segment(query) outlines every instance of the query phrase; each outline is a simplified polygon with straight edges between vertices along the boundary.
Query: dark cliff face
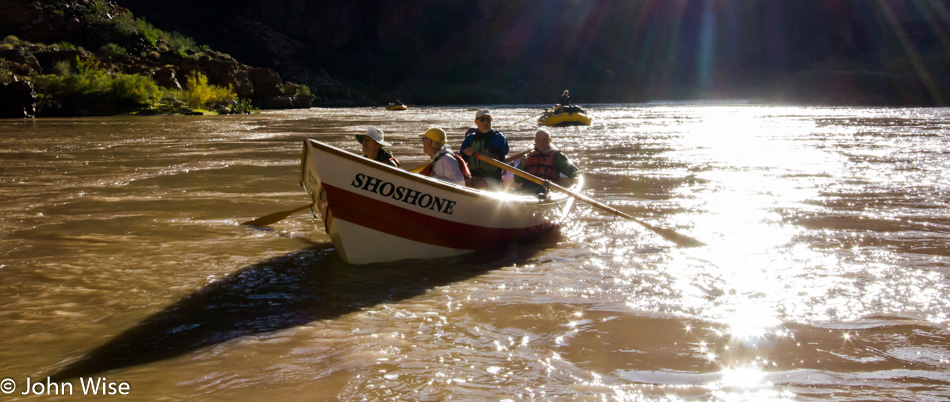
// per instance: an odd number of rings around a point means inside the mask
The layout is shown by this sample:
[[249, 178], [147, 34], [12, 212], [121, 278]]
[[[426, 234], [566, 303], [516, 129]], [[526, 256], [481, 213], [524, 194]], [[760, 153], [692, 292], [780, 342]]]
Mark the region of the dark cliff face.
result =
[[388, 1], [222, 0], [188, 1], [116, 0], [163, 29], [182, 31], [249, 64], [275, 68], [290, 80], [310, 84], [319, 97], [345, 103], [378, 103], [398, 98], [411, 103], [553, 103], [563, 89], [570, 89], [577, 100], [606, 102], [705, 97], [779, 99], [828, 103], [946, 104], [948, 58], [938, 38], [948, 36], [948, 1], [781, 0], [777, 1], [597, 0], [485, 0], [463, 1], [422, 0]]

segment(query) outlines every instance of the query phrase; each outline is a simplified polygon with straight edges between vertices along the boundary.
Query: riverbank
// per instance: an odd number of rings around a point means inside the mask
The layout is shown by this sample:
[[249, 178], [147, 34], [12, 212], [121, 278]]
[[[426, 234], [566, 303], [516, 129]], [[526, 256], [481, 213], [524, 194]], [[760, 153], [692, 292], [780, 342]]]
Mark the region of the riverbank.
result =
[[[378, 4], [370, 8], [358, 3], [321, 1], [251, 0], [245, 2], [168, 0], [161, 2], [146, 0], [0, 0], [0, 38], [14, 37], [0, 45], [0, 114], [7, 117], [112, 114], [143, 110], [153, 114], [201, 109], [240, 113], [241, 104], [259, 108], [374, 106], [401, 99], [412, 105], [553, 103], [565, 88], [580, 103], [641, 103], [653, 100], [754, 99], [763, 103], [823, 106], [947, 106], [950, 80], [938, 29], [950, 23], [946, 13], [893, 0], [825, 6], [823, 1], [812, 0], [809, 6], [791, 0], [765, 4], [726, 4], [708, 11], [702, 2], [667, 4], [583, 2], [556, 0], [546, 3], [543, 12], [528, 0], [445, 3], [424, 0]], [[139, 77], [150, 104], [115, 105], [115, 98], [127, 99], [120, 85], [105, 87], [78, 102], [62, 103], [63, 97], [35, 85], [34, 76], [75, 72], [78, 57], [95, 59], [109, 78], [121, 73]], [[184, 90], [189, 73], [204, 74], [210, 86], [231, 89], [233, 99], [213, 107], [181, 108], [185, 101], [173, 91]], [[707, 29], [695, 31], [703, 20]]]
[[0, 117], [46, 117], [169, 113], [174, 114], [217, 113], [221, 114], [244, 113], [254, 109], [310, 108], [314, 99], [307, 86], [283, 81], [275, 70], [242, 64], [229, 55], [198, 44], [192, 39], [176, 32], [166, 32], [135, 16], [127, 9], [106, 1], [53, 1], [41, 3], [18, 0], [0, 0], [0, 8], [11, 11], [0, 18], [0, 34], [4, 35], [0, 45]]

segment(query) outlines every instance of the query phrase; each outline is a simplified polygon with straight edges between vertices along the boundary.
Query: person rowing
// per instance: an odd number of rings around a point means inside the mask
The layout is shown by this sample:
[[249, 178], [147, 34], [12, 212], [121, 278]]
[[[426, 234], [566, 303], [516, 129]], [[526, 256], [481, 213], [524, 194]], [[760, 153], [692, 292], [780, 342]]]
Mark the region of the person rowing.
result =
[[[560, 185], [564, 185], [561, 181], [561, 173], [574, 180], [579, 173], [579, 169], [571, 163], [567, 156], [562, 153], [551, 144], [552, 140], [549, 132], [542, 128], [537, 131], [534, 138], [535, 148], [523, 158], [517, 167], [544, 180]], [[548, 192], [546, 187], [518, 176], [514, 178], [516, 183], [522, 183], [521, 191], [534, 194], [542, 194]]]

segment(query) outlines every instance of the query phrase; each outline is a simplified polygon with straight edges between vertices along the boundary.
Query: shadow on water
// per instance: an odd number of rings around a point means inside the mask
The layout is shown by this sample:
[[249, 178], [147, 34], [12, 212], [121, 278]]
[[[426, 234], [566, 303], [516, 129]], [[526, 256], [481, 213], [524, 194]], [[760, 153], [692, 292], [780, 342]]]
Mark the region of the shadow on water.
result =
[[[239, 337], [281, 330], [319, 320], [336, 318], [380, 303], [395, 302], [422, 294], [432, 288], [468, 279], [502, 267], [523, 263], [557, 238], [544, 239], [540, 245], [518, 247], [495, 253], [478, 253], [462, 257], [423, 261], [411, 261], [357, 266], [344, 264], [329, 245], [301, 250], [246, 267], [183, 298], [174, 304], [149, 317], [50, 376], [59, 381], [162, 360], [185, 354], [193, 350]], [[560, 233], [551, 233], [553, 237], [560, 238]]]

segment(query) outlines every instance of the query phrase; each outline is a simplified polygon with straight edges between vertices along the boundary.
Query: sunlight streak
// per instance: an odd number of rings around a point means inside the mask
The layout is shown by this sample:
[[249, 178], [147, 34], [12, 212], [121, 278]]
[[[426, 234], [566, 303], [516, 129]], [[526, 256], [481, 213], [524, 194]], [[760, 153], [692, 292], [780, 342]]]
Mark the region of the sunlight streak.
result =
[[904, 50], [909, 58], [918, 78], [921, 82], [931, 97], [939, 104], [946, 104], [946, 100], [942, 92], [930, 73], [920, 54], [902, 26], [888, 0], [878, 0], [878, 4], [887, 19], [887, 21], [900, 42]]
[[715, 51], [713, 44], [715, 43], [714, 33], [716, 32], [716, 18], [712, 11], [712, 2], [708, 0], [705, 2], [701, 25], [699, 32], [699, 43], [700, 45], [698, 59], [697, 77], [699, 86], [705, 91], [709, 90], [711, 72], [712, 68], [713, 58]]

